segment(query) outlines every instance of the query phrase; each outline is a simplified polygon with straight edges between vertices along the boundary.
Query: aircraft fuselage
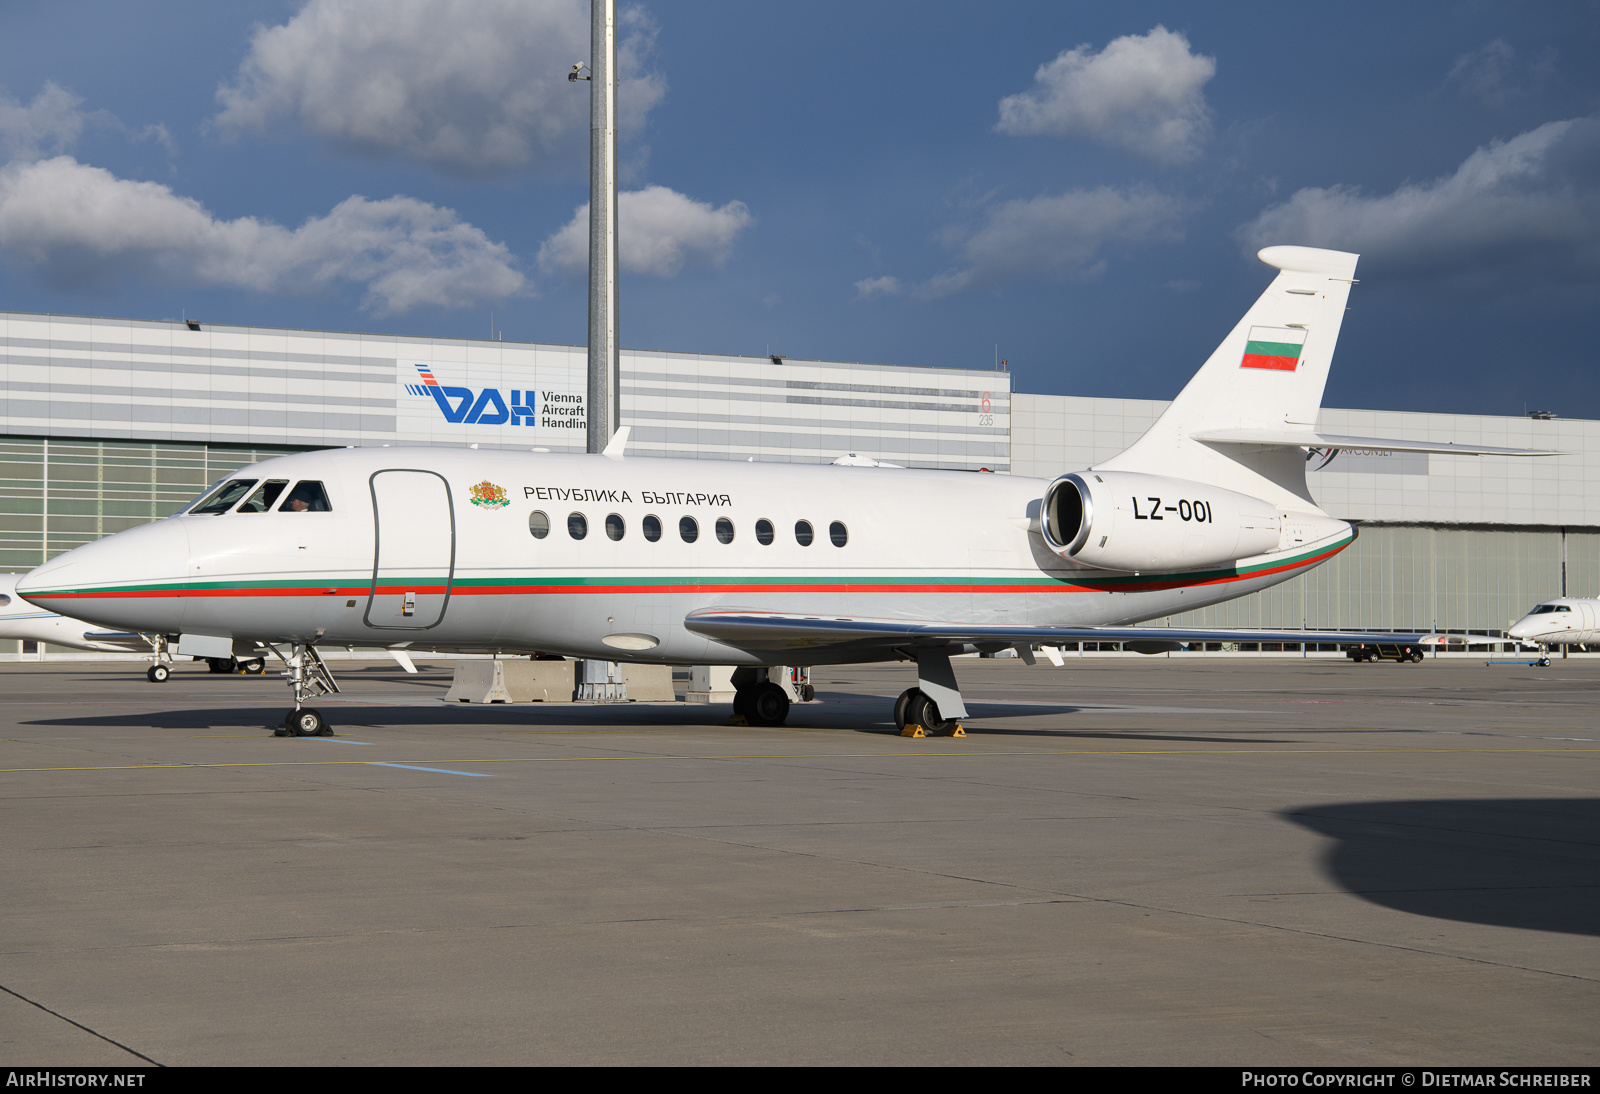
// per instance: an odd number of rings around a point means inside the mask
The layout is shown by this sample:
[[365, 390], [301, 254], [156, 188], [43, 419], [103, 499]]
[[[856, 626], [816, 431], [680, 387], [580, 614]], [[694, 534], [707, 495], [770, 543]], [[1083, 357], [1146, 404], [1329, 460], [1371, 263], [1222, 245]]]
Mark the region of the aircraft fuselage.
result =
[[[1085, 567], [1052, 554], [1038, 534], [1038, 508], [1047, 480], [980, 473], [467, 450], [378, 448], [318, 451], [264, 461], [231, 477], [279, 484], [276, 503], [260, 511], [188, 512], [87, 545], [34, 570], [21, 590], [29, 599], [105, 627], [271, 640], [449, 650], [546, 651], [570, 656], [677, 663], [795, 663], [797, 654], [740, 651], [684, 628], [686, 614], [713, 606], [893, 619], [931, 619], [1020, 626], [1126, 624], [1203, 607], [1289, 579], [1342, 550], [1354, 537], [1349, 525], [1328, 518], [1318, 537], [1235, 563], [1179, 572], [1125, 573]], [[1141, 533], [1178, 536], [1208, 508], [1198, 493], [1150, 524]], [[323, 485], [328, 511], [285, 511], [280, 501], [305, 481]], [[810, 663], [863, 658], [817, 650]], [[1154, 499], [1141, 498], [1141, 521]]]

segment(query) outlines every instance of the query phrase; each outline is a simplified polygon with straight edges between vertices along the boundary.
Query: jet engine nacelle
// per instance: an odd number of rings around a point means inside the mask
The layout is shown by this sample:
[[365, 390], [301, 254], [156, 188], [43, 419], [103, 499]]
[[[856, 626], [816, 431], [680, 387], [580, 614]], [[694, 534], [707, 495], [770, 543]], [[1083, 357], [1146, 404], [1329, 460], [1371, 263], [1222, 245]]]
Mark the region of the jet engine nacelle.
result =
[[1041, 532], [1050, 549], [1062, 557], [1103, 569], [1139, 572], [1176, 570], [1225, 563], [1278, 549], [1280, 542], [1280, 514], [1274, 505], [1253, 497], [1196, 482], [1132, 472], [1088, 471], [1065, 475], [1051, 483], [1045, 492], [1040, 513]]

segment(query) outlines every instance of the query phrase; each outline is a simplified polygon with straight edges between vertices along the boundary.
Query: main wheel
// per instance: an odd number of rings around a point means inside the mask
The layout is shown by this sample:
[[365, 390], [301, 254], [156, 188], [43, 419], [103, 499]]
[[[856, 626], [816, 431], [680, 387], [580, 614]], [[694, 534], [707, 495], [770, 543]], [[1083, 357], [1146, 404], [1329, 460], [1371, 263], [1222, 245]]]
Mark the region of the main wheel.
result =
[[147, 671], [147, 678], [150, 682], [157, 683], [165, 682], [170, 677], [170, 669], [164, 664], [158, 663], [151, 666]]
[[755, 726], [780, 726], [786, 719], [790, 704], [789, 696], [783, 688], [769, 681], [756, 688], [747, 703], [746, 718]]
[[802, 686], [801, 691], [801, 699], [805, 702], [811, 702], [815, 700], [815, 687], [808, 683]]
[[903, 731], [909, 720], [908, 713], [912, 700], [923, 695], [918, 688], [909, 688], [894, 701], [893, 716], [896, 732]]
[[924, 731], [930, 735], [942, 735], [952, 732], [957, 724], [957, 720], [943, 718], [935, 701], [919, 691], [917, 697], [908, 706], [906, 714], [908, 722], [921, 725]]
[[234, 670], [235, 663], [232, 658], [207, 658], [208, 667], [208, 671], [213, 674], [231, 674]]
[[292, 712], [286, 717], [285, 724], [296, 736], [304, 737], [325, 736], [331, 735], [331, 731], [318, 711], [310, 708], [302, 708]]
[[740, 688], [735, 690], [733, 702], [733, 714], [745, 718], [747, 722], [753, 722], [750, 710], [750, 701], [754, 689], [746, 688]]
[[265, 663], [264, 658], [252, 658], [239, 663], [239, 672], [247, 674], [254, 674], [258, 675], [264, 673]]

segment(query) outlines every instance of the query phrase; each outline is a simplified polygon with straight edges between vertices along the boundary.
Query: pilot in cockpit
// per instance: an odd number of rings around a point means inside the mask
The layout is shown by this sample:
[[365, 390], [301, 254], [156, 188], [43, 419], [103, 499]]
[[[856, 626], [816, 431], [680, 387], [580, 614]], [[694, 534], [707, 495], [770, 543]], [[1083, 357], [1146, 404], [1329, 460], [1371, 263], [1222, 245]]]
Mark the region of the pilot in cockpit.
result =
[[279, 510], [281, 512], [329, 512], [331, 508], [321, 482], [306, 480], [297, 484]]

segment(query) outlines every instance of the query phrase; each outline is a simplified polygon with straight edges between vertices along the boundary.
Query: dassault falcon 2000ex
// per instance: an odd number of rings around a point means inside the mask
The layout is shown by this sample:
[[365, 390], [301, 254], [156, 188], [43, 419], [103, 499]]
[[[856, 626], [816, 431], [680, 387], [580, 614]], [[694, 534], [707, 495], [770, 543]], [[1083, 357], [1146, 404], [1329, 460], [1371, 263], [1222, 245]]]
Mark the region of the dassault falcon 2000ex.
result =
[[1507, 629], [1506, 635], [1521, 642], [1539, 645], [1541, 652], [1540, 664], [1549, 665], [1548, 649], [1553, 646], [1600, 644], [1600, 599], [1588, 598], [1560, 597], [1539, 604]]
[[1132, 624], [1242, 596], [1302, 574], [1350, 545], [1355, 529], [1318, 508], [1305, 483], [1306, 450], [1353, 446], [1458, 454], [1534, 455], [1520, 450], [1325, 435], [1314, 427], [1358, 256], [1283, 245], [1258, 254], [1279, 273], [1155, 424], [1130, 448], [1097, 466], [1049, 480], [959, 472], [623, 457], [624, 430], [604, 454], [574, 455], [431, 448], [335, 449], [276, 458], [239, 470], [178, 515], [74, 549], [38, 567], [17, 585], [24, 598], [108, 627], [171, 636], [183, 648], [226, 654], [236, 639], [266, 642], [284, 660], [296, 703], [279, 732], [323, 733], [326, 723], [305, 701], [333, 686], [316, 652], [317, 645], [383, 645], [395, 650], [549, 652], [590, 659], [735, 666], [736, 710], [758, 725], [784, 722], [789, 695], [767, 678], [770, 665], [914, 661], [918, 682], [895, 702], [896, 725], [952, 733], [967, 713], [949, 660], [953, 653], [1075, 641], [1421, 641], [1422, 635], [1147, 628]]

